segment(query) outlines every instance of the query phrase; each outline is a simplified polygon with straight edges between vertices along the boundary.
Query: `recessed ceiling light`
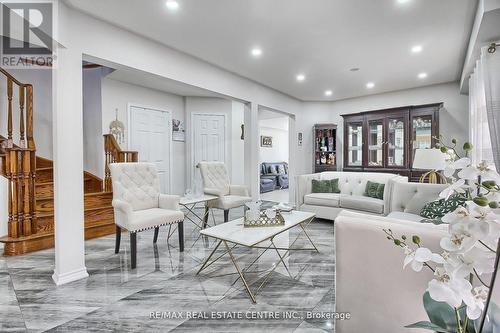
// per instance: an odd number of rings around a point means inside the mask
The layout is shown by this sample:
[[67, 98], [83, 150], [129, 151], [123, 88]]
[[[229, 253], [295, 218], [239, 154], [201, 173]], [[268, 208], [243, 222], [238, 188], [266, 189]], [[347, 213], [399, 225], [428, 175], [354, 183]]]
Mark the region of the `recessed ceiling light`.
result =
[[332, 90], [327, 90], [324, 92], [325, 96], [331, 96], [333, 94]]
[[261, 56], [262, 54], [262, 50], [260, 48], [256, 47], [252, 49], [251, 52], [252, 56], [257, 57]]
[[372, 82], [370, 82], [366, 84], [366, 86], [369, 90], [370, 89], [374, 88], [375, 84]]
[[409, 2], [412, 0], [398, 0], [396, 1], [400, 4], [404, 4]]
[[427, 76], [427, 73], [423, 72], [418, 74], [418, 78], [421, 79], [427, 78], [428, 74]]
[[304, 81], [306, 77], [305, 76], [304, 74], [299, 74], [296, 76], [296, 80], [300, 82]]
[[179, 7], [179, 3], [177, 1], [173, 0], [167, 0], [166, 3], [167, 8], [170, 10], [174, 11], [178, 9]]
[[361, 69], [356, 67], [354, 68], [348, 69], [352, 72], [355, 72], [360, 70]]
[[411, 50], [412, 53], [420, 53], [423, 49], [424, 48], [420, 45], [416, 45], [412, 47]]

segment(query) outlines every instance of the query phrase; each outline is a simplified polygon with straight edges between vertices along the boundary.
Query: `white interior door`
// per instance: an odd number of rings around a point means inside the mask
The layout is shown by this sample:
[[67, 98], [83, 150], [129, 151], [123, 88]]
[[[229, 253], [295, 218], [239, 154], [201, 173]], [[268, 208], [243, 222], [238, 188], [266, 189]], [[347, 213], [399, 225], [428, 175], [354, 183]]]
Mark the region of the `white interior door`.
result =
[[160, 180], [160, 189], [162, 193], [170, 193], [170, 174], [171, 118], [169, 112], [132, 106], [130, 108], [130, 150], [138, 151], [139, 159], [140, 162], [148, 162], [156, 164]]
[[226, 142], [225, 135], [226, 127], [224, 115], [200, 114], [193, 114], [193, 146], [194, 168], [200, 161], [215, 161], [226, 162]]

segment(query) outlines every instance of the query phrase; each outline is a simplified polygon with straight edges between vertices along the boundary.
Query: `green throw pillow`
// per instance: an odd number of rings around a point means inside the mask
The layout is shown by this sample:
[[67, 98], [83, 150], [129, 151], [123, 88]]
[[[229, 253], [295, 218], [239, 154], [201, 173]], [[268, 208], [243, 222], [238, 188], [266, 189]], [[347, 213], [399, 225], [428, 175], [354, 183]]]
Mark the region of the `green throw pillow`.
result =
[[366, 196], [379, 199], [383, 199], [385, 184], [375, 182], [367, 181], [365, 192], [365, 196]]
[[428, 219], [440, 219], [446, 214], [453, 211], [460, 206], [464, 205], [466, 201], [466, 198], [458, 194], [456, 194], [449, 197], [448, 200], [442, 199], [430, 202], [424, 205], [420, 213], [420, 217], [421, 216]]
[[312, 180], [312, 193], [340, 193], [340, 190], [338, 185], [339, 179], [337, 178], [338, 179], [326, 180]]
[[337, 178], [330, 180], [332, 188], [332, 193], [340, 193], [339, 184], [339, 179]]

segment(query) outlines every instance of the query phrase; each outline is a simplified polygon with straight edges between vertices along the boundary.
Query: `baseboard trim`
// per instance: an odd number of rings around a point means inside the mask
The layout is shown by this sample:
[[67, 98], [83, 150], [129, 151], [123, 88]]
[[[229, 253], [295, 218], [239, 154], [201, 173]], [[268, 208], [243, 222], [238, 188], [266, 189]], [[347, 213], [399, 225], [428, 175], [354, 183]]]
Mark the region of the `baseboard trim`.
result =
[[88, 277], [89, 275], [86, 269], [86, 267], [83, 267], [83, 268], [69, 272], [61, 274], [58, 274], [54, 271], [52, 278], [56, 285], [58, 286]]

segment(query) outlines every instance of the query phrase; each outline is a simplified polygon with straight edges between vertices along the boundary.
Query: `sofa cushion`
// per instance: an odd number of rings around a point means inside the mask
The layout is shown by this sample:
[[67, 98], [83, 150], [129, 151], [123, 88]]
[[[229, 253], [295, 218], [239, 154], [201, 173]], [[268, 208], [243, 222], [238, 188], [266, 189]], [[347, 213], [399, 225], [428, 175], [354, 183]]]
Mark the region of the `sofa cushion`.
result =
[[282, 164], [278, 164], [276, 167], [276, 169], [277, 173], [281, 175], [286, 174], [285, 166]]
[[147, 209], [133, 212], [130, 220], [129, 221], [129, 225], [125, 226], [129, 231], [138, 231], [151, 228], [162, 225], [175, 223], [183, 221], [184, 215], [181, 211], [169, 210], [157, 208], [150, 208], [152, 209]]
[[380, 199], [365, 196], [353, 195], [346, 195], [342, 194], [340, 197], [340, 207], [343, 208], [358, 210], [370, 212], [375, 213], [382, 214], [384, 210], [384, 201]]
[[318, 206], [337, 207], [339, 207], [339, 202], [340, 194], [330, 193], [312, 193], [304, 196], [304, 203], [306, 204]]
[[383, 199], [385, 184], [369, 181], [367, 181], [365, 193], [366, 196], [374, 198]]
[[443, 217], [446, 214], [453, 211], [460, 206], [464, 205], [466, 201], [465, 197], [461, 195], [451, 195], [447, 200], [441, 199], [434, 201], [425, 204], [420, 213], [421, 216], [430, 219], [435, 219]]
[[332, 190], [331, 181], [329, 180], [317, 180], [313, 179], [312, 182], [312, 193], [333, 193]]

